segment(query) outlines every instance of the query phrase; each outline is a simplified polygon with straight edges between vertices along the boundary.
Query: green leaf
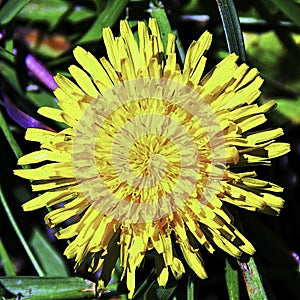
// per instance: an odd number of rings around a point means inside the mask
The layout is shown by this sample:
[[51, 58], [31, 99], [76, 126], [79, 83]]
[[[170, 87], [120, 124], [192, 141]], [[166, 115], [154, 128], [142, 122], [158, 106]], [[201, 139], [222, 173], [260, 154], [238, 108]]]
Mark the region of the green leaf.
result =
[[123, 11], [129, 0], [109, 0], [111, 1], [107, 1], [107, 4], [105, 8], [98, 16], [96, 20], [89, 30], [87, 32], [77, 43], [78, 44], [83, 44], [89, 42], [97, 41], [101, 39], [102, 37], [102, 32], [104, 27], [112, 26], [116, 22], [120, 15]]
[[24, 6], [30, 2], [30, 0], [10, 0], [5, 3], [5, 4], [0, 10], [0, 26], [6, 25], [8, 23], [13, 19]]
[[174, 294], [175, 290], [177, 287], [177, 285], [169, 287], [164, 288], [164, 287], [159, 286], [156, 280], [154, 280], [145, 293], [143, 299], [148, 300], [167, 300], [171, 299], [172, 295]]
[[151, 16], [156, 19], [158, 24], [161, 35], [163, 45], [165, 51], [167, 48], [168, 38], [168, 34], [173, 32], [172, 31], [172, 30], [167, 16], [164, 8], [161, 2], [157, 3], [154, 0], [153, 3], [151, 5]]
[[38, 91], [28, 91], [27, 90], [26, 95], [30, 101], [31, 102], [37, 107], [39, 108], [44, 106], [56, 108], [59, 108], [58, 104], [56, 103], [54, 99], [54, 95], [51, 93], [50, 93], [43, 89], [39, 89]]
[[229, 298], [231, 300], [238, 300], [240, 299], [239, 294], [239, 286], [238, 271], [233, 269], [228, 260], [227, 258], [226, 260], [226, 265], [225, 274], [226, 282]]
[[182, 63], [184, 62], [185, 56], [185, 52], [182, 45], [181, 41], [178, 35], [177, 30], [172, 31], [172, 29], [169, 21], [166, 12], [162, 3], [157, 1], [152, 1], [150, 5], [150, 10], [151, 16], [157, 20], [157, 21], [161, 36], [164, 49], [166, 52], [168, 41], [168, 34], [173, 32], [177, 36], [176, 40], [176, 44], [179, 55]]
[[300, 3], [294, 0], [287, 0], [281, 1], [283, 0], [268, 0], [271, 2], [280, 10], [290, 19], [294, 22], [299, 26], [300, 26], [300, 17], [299, 19], [300, 13]]
[[71, 7], [69, 3], [65, 1], [61, 0], [44, 0], [42, 1], [38, 0], [31, 0], [29, 4], [27, 5], [19, 12], [18, 17], [24, 19], [31, 21], [39, 21], [46, 22], [50, 25], [50, 30], [54, 28], [58, 24], [61, 19]]
[[261, 277], [254, 261], [253, 257], [251, 257], [248, 263], [240, 263], [240, 267], [242, 271], [242, 273], [250, 300], [257, 300], [268, 299], [264, 289]]
[[7, 277], [8, 276], [15, 276], [16, 274], [14, 267], [12, 263], [4, 245], [0, 237], [0, 259], [2, 263], [4, 271]]
[[61, 277], [64, 276], [68, 276], [68, 270], [65, 261], [58, 251], [51, 244], [44, 235], [38, 227], [34, 227], [32, 235], [29, 241], [29, 243], [32, 249], [40, 263], [47, 277], [48, 276], [57, 276]]
[[95, 293], [94, 284], [90, 281], [75, 277], [65, 277], [61, 278], [57, 277], [43, 277], [45, 278], [37, 277], [27, 277], [19, 276], [17, 277], [4, 277], [0, 278], [0, 283], [6, 290], [15, 295], [19, 294], [23, 295], [22, 299], [38, 300], [45, 299], [55, 299], [59, 300], [64, 299], [87, 299], [95, 297]]
[[0, 62], [1, 72], [1, 74], [5, 79], [18, 94], [22, 96], [23, 92], [18, 80], [15, 68], [14, 68], [10, 65], [3, 62]]

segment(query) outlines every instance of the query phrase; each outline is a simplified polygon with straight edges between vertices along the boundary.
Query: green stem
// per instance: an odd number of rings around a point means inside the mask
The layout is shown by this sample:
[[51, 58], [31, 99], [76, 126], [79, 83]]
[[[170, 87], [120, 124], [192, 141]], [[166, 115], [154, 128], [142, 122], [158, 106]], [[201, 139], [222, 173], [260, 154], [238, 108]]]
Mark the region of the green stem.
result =
[[229, 259], [226, 259], [226, 263], [225, 274], [226, 282], [228, 293], [229, 299], [232, 300], [238, 300], [240, 299], [239, 294], [239, 286], [238, 271], [233, 269], [228, 260]]
[[187, 300], [194, 300], [195, 298], [195, 289], [194, 280], [192, 276], [194, 275], [190, 274], [188, 276], [187, 293]]
[[[158, 1], [154, 1], [150, 2], [150, 12], [151, 16], [157, 20], [160, 31], [161, 36], [164, 49], [165, 50], [167, 49], [168, 39], [168, 34], [172, 32], [171, 26], [162, 2]], [[177, 33], [177, 31], [174, 31], [177, 37], [176, 40], [176, 44], [181, 61], [183, 64], [185, 57], [185, 52], [182, 46], [182, 44]]]
[[8, 142], [14, 153], [17, 158], [20, 158], [23, 154], [22, 150], [21, 149], [16, 141], [9, 128], [7, 123], [6, 122], [2, 113], [0, 109], [0, 126]]
[[241, 61], [246, 62], [246, 55], [243, 37], [238, 16], [233, 0], [216, 0], [221, 18], [223, 27], [225, 33], [228, 49], [230, 53], [236, 53], [240, 57]]
[[245, 281], [247, 290], [249, 297], [250, 300], [255, 300], [268, 299], [262, 283], [261, 277], [258, 270], [253, 258], [254, 257], [251, 257], [248, 263], [240, 263], [240, 267]]
[[6, 276], [16, 276], [16, 273], [13, 265], [11, 261], [4, 245], [1, 239], [0, 240], [0, 257]]
[[0, 200], [3, 206], [7, 216], [14, 230], [17, 235], [27, 254], [31, 261], [39, 276], [45, 276], [45, 274], [35, 257], [30, 248], [28, 244], [24, 238], [14, 218], [6, 200], [1, 187], [0, 185]]

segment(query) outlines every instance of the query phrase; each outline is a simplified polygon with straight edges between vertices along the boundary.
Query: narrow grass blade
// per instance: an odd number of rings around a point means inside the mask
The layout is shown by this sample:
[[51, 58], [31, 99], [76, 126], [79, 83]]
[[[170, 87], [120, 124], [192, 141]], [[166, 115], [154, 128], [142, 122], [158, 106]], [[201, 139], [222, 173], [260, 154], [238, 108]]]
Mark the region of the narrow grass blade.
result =
[[110, 0], [112, 1], [107, 1], [107, 4], [105, 8], [98, 16], [95, 22], [94, 23], [87, 32], [77, 43], [77, 44], [81, 44], [100, 40], [102, 37], [102, 31], [104, 27], [108, 27], [113, 25], [117, 20], [127, 4], [128, 4], [129, 0]]
[[6, 275], [7, 276], [15, 276], [16, 274], [14, 267], [11, 261], [4, 245], [0, 237], [0, 259], [2, 263], [3, 268]]
[[188, 275], [187, 292], [187, 300], [194, 300], [195, 298], [195, 287], [193, 278], [191, 274]]
[[16, 158], [20, 158], [23, 154], [21, 149], [16, 141], [9, 128], [7, 123], [6, 122], [2, 113], [0, 109], [0, 127], [4, 134], [4, 135], [6, 138], [16, 157]]
[[268, 299], [262, 283], [261, 277], [254, 261], [253, 257], [251, 257], [248, 263], [240, 263], [240, 267], [242, 271], [243, 276], [246, 286], [247, 290], [250, 300], [257, 300]]
[[135, 300], [141, 299], [140, 298], [153, 283], [155, 279], [154, 270], [153, 268], [146, 280], [144, 280], [144, 281], [135, 292], [132, 299]]
[[226, 258], [225, 276], [228, 293], [229, 299], [232, 300], [238, 300], [240, 299], [239, 294], [239, 286], [238, 271], [233, 269], [228, 260]]
[[223, 27], [225, 34], [229, 52], [232, 53], [236, 53], [240, 57], [241, 61], [246, 61], [246, 58], [244, 42], [240, 26], [238, 15], [233, 0], [216, 0], [222, 21]]
[[1, 186], [0, 187], [0, 200], [3, 206], [5, 212], [15, 232], [26, 252], [39, 276], [45, 276], [45, 274], [37, 260], [31, 250], [21, 231], [14, 218], [3, 193]]

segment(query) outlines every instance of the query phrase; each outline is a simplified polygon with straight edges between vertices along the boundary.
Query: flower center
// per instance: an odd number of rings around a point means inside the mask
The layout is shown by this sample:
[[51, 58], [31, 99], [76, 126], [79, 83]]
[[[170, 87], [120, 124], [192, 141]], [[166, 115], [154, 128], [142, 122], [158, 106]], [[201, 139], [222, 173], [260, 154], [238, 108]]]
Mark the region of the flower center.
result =
[[160, 182], [165, 176], [170, 176], [170, 172], [172, 168], [178, 168], [178, 173], [180, 170], [180, 156], [178, 150], [176, 146], [170, 139], [160, 135], [154, 134], [146, 134], [136, 139], [132, 145], [129, 152], [129, 164], [132, 170], [137, 176], [142, 177], [147, 177], [152, 176], [152, 179], [156, 182]]
[[83, 117], [77, 130], [75, 150], [73, 155], [77, 173], [81, 187], [100, 211], [117, 219], [128, 220], [136, 222], [143, 222], [147, 220], [157, 220], [161, 217], [170, 214], [183, 205], [192, 198], [204, 194], [206, 187], [213, 184], [208, 173], [214, 164], [214, 153], [215, 137], [218, 132], [211, 122], [214, 115], [209, 109], [208, 104], [202, 100], [199, 94], [176, 82], [156, 79], [127, 81], [95, 99]]

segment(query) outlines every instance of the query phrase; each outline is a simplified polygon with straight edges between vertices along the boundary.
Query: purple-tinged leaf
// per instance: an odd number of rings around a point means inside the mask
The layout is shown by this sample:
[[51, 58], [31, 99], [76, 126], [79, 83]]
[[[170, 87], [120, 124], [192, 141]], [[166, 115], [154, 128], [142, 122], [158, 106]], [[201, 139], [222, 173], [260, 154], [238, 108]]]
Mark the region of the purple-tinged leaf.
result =
[[29, 54], [28, 54], [25, 59], [25, 63], [27, 68], [34, 74], [34, 76], [48, 88], [53, 91], [54, 90], [58, 87], [56, 83], [53, 78], [52, 74], [48, 71], [46, 67], [42, 65], [42, 63], [36, 59], [33, 55]]
[[4, 101], [4, 106], [8, 115], [9, 115], [11, 119], [15, 121], [17, 124], [26, 129], [29, 128], [38, 128], [47, 130], [55, 132], [55, 130], [47, 126], [41, 122], [32, 117], [21, 110], [5, 95], [3, 95]]

